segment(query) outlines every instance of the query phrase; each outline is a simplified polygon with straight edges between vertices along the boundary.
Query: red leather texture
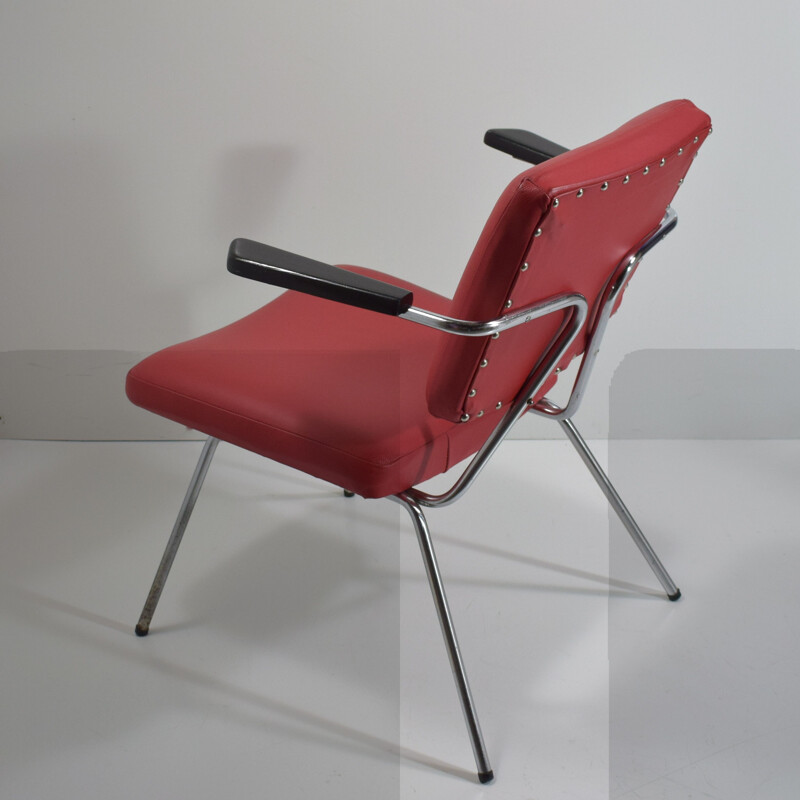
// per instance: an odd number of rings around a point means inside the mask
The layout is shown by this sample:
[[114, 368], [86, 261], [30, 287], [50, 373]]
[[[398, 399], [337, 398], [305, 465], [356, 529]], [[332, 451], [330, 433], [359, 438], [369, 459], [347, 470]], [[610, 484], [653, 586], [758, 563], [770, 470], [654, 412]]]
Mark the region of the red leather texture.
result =
[[[560, 330], [563, 314], [506, 331], [497, 340], [455, 337], [399, 319], [289, 291], [252, 314], [217, 331], [153, 354], [130, 371], [126, 387], [131, 402], [185, 425], [263, 455], [367, 497], [392, 495], [438, 474], [475, 452], [488, 437], [532, 368]], [[459, 318], [481, 320], [500, 316], [511, 298], [511, 309], [564, 292], [580, 292], [594, 303], [619, 261], [656, 228], [709, 128], [709, 118], [685, 100], [654, 108], [603, 139], [528, 170], [509, 184], [493, 211], [452, 301], [406, 282], [367, 269], [347, 268], [413, 290], [415, 305]], [[580, 337], [568, 359], [583, 350], [585, 337]]]
[[[584, 295], [595, 313], [599, 297], [619, 262], [656, 229], [711, 126], [708, 116], [686, 99], [663, 104], [639, 116], [607, 136], [531, 168], [512, 181], [498, 201], [480, 237], [455, 294], [451, 315], [467, 319], [492, 319], [548, 297], [575, 292]], [[564, 321], [563, 313], [515, 328], [494, 339], [451, 338], [443, 342], [432, 368], [428, 389], [429, 406], [433, 414], [454, 422], [469, 413], [471, 423], [480, 412], [511, 401], [543, 352], [550, 346]], [[585, 348], [585, 334], [577, 339], [563, 365]]]
[[[440, 333], [402, 320], [289, 291], [247, 317], [217, 331], [158, 352], [131, 369], [125, 387], [131, 401], [158, 414], [369, 497], [391, 495], [446, 470], [453, 464], [451, 436], [455, 436], [458, 461], [479, 447], [499, 417], [471, 429], [431, 416], [427, 409], [425, 385]], [[411, 284], [391, 278], [393, 283], [412, 289], [418, 304], [446, 314], [451, 301]], [[370, 270], [353, 270], [379, 279], [388, 277]]]

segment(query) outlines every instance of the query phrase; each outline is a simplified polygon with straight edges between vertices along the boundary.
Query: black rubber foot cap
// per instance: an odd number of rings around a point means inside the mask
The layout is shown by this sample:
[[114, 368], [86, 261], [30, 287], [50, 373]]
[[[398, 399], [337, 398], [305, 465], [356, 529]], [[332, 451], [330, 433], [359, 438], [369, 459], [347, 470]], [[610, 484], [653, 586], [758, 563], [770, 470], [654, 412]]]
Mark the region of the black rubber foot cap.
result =
[[354, 497], [355, 493], [345, 489], [343, 492], [344, 496], [349, 498], [350, 497]]
[[137, 624], [135, 630], [136, 636], [143, 637], [148, 635], [149, 629], [148, 627], [141, 626]]
[[494, 775], [492, 770], [484, 772], [478, 772], [478, 778], [481, 784], [485, 784], [490, 782], [494, 779]]
[[681, 591], [678, 589], [674, 594], [670, 595], [668, 595], [668, 599], [673, 602], [679, 600], [681, 597]]

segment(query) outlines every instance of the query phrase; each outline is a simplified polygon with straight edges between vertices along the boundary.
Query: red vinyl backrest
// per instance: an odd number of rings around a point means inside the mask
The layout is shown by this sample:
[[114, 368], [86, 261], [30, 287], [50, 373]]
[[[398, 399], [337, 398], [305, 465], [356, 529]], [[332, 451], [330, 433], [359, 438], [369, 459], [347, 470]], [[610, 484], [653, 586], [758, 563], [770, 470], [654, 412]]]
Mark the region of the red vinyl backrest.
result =
[[[466, 320], [489, 320], [559, 294], [578, 292], [587, 299], [590, 309], [589, 320], [561, 366], [584, 350], [587, 333], [601, 296], [617, 265], [657, 228], [699, 148], [710, 131], [710, 118], [686, 99], [665, 103], [640, 115], [607, 136], [537, 165], [515, 178], [501, 195], [478, 241], [453, 298], [451, 315]], [[428, 402], [432, 414], [455, 422], [468, 415], [471, 420], [511, 403], [542, 354], [552, 345], [564, 322], [564, 314], [558, 313], [506, 331], [496, 338], [445, 336], [428, 378]]]

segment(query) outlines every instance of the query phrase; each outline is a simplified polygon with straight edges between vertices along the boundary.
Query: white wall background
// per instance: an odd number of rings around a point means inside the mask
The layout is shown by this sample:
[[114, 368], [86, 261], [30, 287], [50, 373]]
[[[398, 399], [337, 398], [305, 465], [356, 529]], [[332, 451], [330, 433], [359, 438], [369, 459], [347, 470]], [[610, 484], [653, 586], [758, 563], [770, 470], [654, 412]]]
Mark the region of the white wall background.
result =
[[792, 0], [768, 0], [764, 3], [629, 0], [540, 2], [453, 0], [226, 1], [6, 0], [0, 8], [0, 351], [81, 350], [149, 351], [224, 324], [268, 300], [272, 290], [228, 275], [223, 264], [229, 240], [249, 236], [321, 259], [375, 266], [450, 295], [495, 197], [523, 165], [481, 144], [486, 127], [525, 127], [572, 147], [605, 133], [652, 105], [685, 96], [711, 114], [715, 128], [674, 204], [682, 219], [677, 232], [647, 258], [610, 330], [581, 417], [590, 436], [607, 431], [609, 380], [626, 353], [645, 348], [792, 348], [800, 345], [796, 308], [800, 284], [795, 251], [800, 181], [796, 141], [800, 123], [800, 5]]

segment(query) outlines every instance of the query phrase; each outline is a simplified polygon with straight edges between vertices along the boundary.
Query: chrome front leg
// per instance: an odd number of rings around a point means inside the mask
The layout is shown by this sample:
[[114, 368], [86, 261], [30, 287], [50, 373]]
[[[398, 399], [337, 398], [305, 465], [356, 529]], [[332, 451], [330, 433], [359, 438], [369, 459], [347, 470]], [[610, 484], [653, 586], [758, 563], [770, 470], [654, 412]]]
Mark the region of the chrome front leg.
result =
[[405, 506], [413, 521], [424, 563], [451, 665], [476, 762], [479, 781], [485, 784], [493, 779], [493, 773], [487, 753], [452, 621], [428, 526], [420, 505], [411, 497], [403, 493], [390, 498]]
[[188, 522], [201, 489], [219, 440], [213, 437], [209, 437], [204, 446], [190, 483], [148, 596], [135, 629], [137, 636], [146, 636], [149, 631], [149, 626]]
[[564, 418], [557, 420], [600, 487], [612, 507], [628, 531], [633, 540], [651, 567], [666, 593], [669, 600], [676, 601], [681, 597], [681, 593], [673, 581], [618, 494], [586, 443], [570, 418]]

